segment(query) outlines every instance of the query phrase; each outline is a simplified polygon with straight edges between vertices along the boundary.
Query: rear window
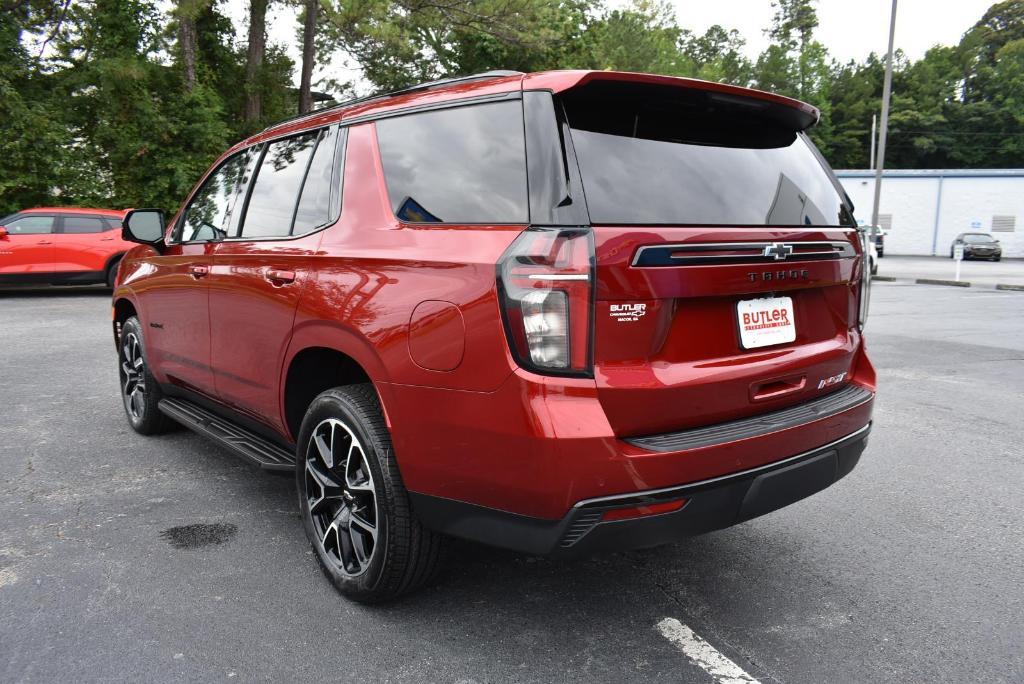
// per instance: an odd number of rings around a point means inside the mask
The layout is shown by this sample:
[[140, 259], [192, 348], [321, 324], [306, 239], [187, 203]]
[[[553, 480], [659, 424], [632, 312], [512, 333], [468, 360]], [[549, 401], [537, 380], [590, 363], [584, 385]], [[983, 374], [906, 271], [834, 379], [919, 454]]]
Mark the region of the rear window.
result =
[[408, 222], [481, 223], [524, 223], [528, 222], [526, 170], [522, 107], [519, 101], [468, 106], [409, 115], [378, 121], [376, 125], [378, 140], [389, 196], [395, 216]]
[[702, 91], [658, 86], [630, 86], [599, 82], [568, 93], [562, 100], [579, 164], [590, 217], [594, 223], [645, 224], [853, 226], [853, 221], [832, 178], [816, 155], [811, 142], [789, 122], [785, 106]]
[[101, 219], [96, 217], [64, 216], [62, 232], [72, 234], [97, 233], [106, 231], [107, 227]]

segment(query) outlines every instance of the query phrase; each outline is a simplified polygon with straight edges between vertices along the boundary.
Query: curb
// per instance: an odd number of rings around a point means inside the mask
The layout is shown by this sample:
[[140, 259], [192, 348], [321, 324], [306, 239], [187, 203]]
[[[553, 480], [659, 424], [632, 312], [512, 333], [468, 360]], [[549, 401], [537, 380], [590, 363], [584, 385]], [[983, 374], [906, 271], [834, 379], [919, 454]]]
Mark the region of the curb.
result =
[[960, 281], [937, 279], [918, 278], [914, 281], [918, 284], [939, 285], [961, 287], [971, 287], [971, 283], [967, 281]]
[[1000, 283], [993, 285], [987, 284], [981, 285], [972, 283], [968, 281], [954, 281], [938, 279], [929, 279], [925, 278], [917, 279], [890, 276], [872, 275], [872, 281], [890, 282], [912, 284], [920, 284], [965, 287], [972, 287], [975, 289], [983, 289], [1003, 291], [1019, 291], [1024, 292], [1024, 284], [1018, 284]]

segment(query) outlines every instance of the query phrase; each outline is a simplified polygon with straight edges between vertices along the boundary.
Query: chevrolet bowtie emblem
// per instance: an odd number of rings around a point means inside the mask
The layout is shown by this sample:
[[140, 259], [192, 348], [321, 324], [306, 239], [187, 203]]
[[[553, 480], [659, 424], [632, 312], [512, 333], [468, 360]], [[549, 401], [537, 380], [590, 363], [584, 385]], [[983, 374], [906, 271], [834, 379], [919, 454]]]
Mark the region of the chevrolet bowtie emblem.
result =
[[773, 243], [764, 247], [762, 254], [765, 257], [772, 257], [776, 260], [785, 260], [789, 255], [793, 254], [793, 248], [789, 245], [781, 243]]

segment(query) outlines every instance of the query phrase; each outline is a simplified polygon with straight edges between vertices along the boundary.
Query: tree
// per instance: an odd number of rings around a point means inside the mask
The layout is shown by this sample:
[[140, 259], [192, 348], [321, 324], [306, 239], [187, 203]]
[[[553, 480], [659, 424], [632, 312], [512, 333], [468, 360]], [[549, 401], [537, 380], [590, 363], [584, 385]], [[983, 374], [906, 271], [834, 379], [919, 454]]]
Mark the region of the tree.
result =
[[190, 92], [194, 89], [196, 82], [197, 39], [196, 16], [209, 4], [209, 0], [178, 0], [174, 12], [177, 22], [177, 45], [183, 72], [182, 80], [185, 91]]
[[713, 25], [701, 36], [694, 36], [688, 31], [684, 31], [681, 43], [681, 50], [693, 67], [692, 76], [707, 80], [727, 83], [740, 86], [748, 86], [753, 76], [753, 66], [743, 53], [745, 41], [736, 30], [727, 30], [719, 25]]
[[[311, 108], [314, 65], [343, 50], [376, 89], [388, 90], [430, 79], [496, 69], [609, 68], [663, 73], [759, 87], [806, 100], [820, 109], [822, 121], [810, 134], [835, 167], [868, 167], [870, 125], [881, 99], [883, 64], [879, 56], [837, 65], [815, 36], [814, 0], [777, 0], [768, 47], [753, 64], [744, 55], [743, 37], [716, 25], [699, 36], [682, 28], [664, 0], [636, 0], [607, 9], [597, 0], [286, 0], [301, 7], [303, 56], [297, 90], [292, 86], [295, 66], [281, 47], [267, 42], [266, 29], [270, 0], [254, 0], [247, 17], [248, 39], [239, 45], [231, 20], [221, 11], [225, 0], [0, 0], [0, 213], [45, 204], [175, 207], [213, 160], [231, 143], [276, 120]], [[892, 168], [1024, 166], [1024, 0], [1006, 0], [992, 5], [957, 45], [934, 47], [916, 61], [896, 52], [887, 165]]]
[[366, 78], [381, 90], [392, 90], [423, 81], [498, 68], [543, 68], [551, 66], [555, 56], [562, 59], [561, 65], [579, 63], [569, 48], [578, 46], [581, 22], [585, 21], [584, 10], [593, 3], [580, 0], [403, 0], [396, 2], [377, 0], [351, 0], [331, 4], [325, 14], [325, 38], [332, 48], [348, 53], [359, 63]]
[[776, 8], [771, 27], [765, 31], [774, 41], [760, 56], [755, 67], [755, 80], [757, 87], [800, 99], [818, 108], [822, 114], [819, 123], [810, 134], [818, 146], [827, 149], [832, 136], [830, 88], [831, 65], [826, 48], [812, 36], [818, 22], [813, 0], [779, 0], [772, 5]]
[[250, 0], [248, 39], [244, 88], [245, 94], [244, 123], [247, 130], [256, 130], [263, 116], [262, 99], [262, 89], [260, 79], [266, 51], [266, 12], [270, 0]]
[[23, 3], [6, 11], [0, 26], [0, 160], [0, 216], [24, 207], [49, 203], [55, 192], [59, 192], [73, 173], [62, 109], [51, 95], [53, 78], [39, 71], [39, 59], [27, 50], [22, 41], [23, 33], [39, 31], [49, 33], [60, 15], [59, 6]]
[[871, 123], [872, 115], [877, 113], [881, 98], [884, 62], [872, 52], [863, 63], [850, 62], [844, 65], [834, 64], [831, 71], [830, 121], [832, 125], [831, 139], [822, 152], [835, 168], [868, 168], [871, 164], [869, 158]]
[[628, 71], [645, 71], [667, 75], [691, 75], [695, 70], [695, 66], [679, 48], [683, 33], [676, 23], [673, 8], [665, 2], [647, 0], [636, 0], [625, 9], [611, 11], [600, 20], [592, 23], [587, 32], [595, 68]]
[[310, 111], [313, 103], [311, 86], [312, 74], [315, 58], [315, 43], [316, 29], [320, 11], [320, 0], [304, 0], [302, 19], [303, 30], [302, 35], [302, 54], [299, 99], [299, 112], [304, 113]]

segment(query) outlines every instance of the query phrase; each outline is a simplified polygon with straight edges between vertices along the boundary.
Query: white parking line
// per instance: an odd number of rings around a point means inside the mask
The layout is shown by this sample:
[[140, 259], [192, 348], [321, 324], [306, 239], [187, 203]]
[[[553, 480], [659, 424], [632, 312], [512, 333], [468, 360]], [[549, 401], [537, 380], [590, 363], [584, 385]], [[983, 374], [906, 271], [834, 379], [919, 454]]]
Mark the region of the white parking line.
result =
[[678, 620], [673, 618], [665, 618], [656, 625], [660, 633], [683, 652], [691, 660], [707, 672], [720, 684], [760, 684], [757, 680]]

